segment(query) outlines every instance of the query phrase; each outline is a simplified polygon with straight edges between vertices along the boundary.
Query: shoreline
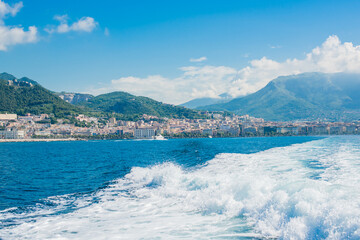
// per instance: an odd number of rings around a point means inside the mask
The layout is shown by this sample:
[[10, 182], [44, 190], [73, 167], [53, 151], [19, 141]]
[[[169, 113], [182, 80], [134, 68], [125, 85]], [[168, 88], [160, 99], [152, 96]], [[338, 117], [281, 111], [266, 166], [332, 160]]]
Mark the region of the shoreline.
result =
[[[154, 140], [152, 139], [135, 139], [131, 138], [125, 139], [118, 138], [120, 139], [97, 139], [75, 138], [47, 138], [49, 139], [43, 138], [31, 138], [27, 139], [0, 139], [0, 143], [13, 142], [53, 142], [74, 141], [81, 141], [102, 140]], [[320, 137], [341, 136], [359, 136], [359, 134], [341, 134], [337, 135], [285, 135], [263, 136], [249, 136], [227, 137], [214, 137], [211, 139], [222, 138], [249, 138], [278, 137]], [[209, 137], [169, 137], [165, 139], [167, 140], [172, 139], [206, 139]]]
[[0, 139], [0, 143], [13, 142], [49, 142], [66, 141], [83, 141], [82, 139], [72, 138], [60, 139], [62, 138], [56, 139], [57, 138], [42, 139], [38, 138], [40, 139], [32, 138], [34, 139], [29, 138], [31, 139]]

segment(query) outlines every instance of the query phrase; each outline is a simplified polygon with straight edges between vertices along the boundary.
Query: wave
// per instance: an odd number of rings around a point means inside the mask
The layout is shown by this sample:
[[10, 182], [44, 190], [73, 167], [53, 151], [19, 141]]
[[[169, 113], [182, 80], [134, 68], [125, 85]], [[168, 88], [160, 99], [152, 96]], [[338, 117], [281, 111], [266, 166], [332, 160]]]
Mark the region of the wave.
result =
[[0, 230], [0, 237], [4, 239], [107, 239], [111, 238], [128, 239], [172, 239], [181, 238], [204, 239], [210, 238], [221, 239], [227, 238], [246, 239], [262, 238], [269, 239], [360, 239], [360, 233], [360, 147], [358, 138], [329, 138], [322, 140], [273, 149], [253, 154], [220, 154], [204, 165], [193, 169], [184, 169], [172, 163], [167, 163], [145, 168], [135, 167], [123, 178], [114, 181], [111, 185], [92, 194], [78, 196], [74, 195], [60, 196], [47, 199], [48, 204], [39, 204], [35, 209], [10, 209], [0, 212], [0, 220], [10, 223]]

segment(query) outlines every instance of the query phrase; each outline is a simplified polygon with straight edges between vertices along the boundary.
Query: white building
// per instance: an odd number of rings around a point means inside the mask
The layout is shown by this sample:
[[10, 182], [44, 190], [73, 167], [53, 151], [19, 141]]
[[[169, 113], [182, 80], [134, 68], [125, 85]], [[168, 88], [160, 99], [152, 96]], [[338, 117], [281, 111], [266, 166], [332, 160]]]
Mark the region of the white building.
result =
[[17, 114], [10, 114], [4, 113], [6, 114], [0, 114], [0, 121], [4, 121], [15, 120], [17, 119]]
[[147, 128], [136, 128], [138, 129], [134, 129], [134, 137], [138, 139], [151, 139], [155, 137], [156, 133], [155, 134], [155, 129]]
[[8, 130], [4, 130], [0, 131], [0, 139], [23, 139], [25, 137], [25, 133], [24, 131], [14, 130], [6, 129]]

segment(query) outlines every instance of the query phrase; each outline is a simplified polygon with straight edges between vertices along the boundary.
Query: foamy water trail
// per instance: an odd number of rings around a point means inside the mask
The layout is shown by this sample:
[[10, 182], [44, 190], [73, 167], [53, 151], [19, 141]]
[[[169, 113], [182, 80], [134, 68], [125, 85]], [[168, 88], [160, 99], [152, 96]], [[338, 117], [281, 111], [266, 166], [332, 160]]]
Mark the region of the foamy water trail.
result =
[[253, 154], [220, 154], [203, 166], [193, 169], [184, 169], [172, 163], [167, 163], [146, 168], [134, 168], [123, 178], [117, 180], [109, 187], [87, 196], [59, 196], [48, 200], [51, 204], [40, 205], [34, 209], [10, 209], [0, 212], [0, 218], [5, 225], [0, 231], [0, 237], [4, 239], [178, 239], [252, 239], [256, 238], [303, 239], [360, 239], [360, 145], [358, 136], [349, 138], [330, 138], [286, 147], [276, 148]]

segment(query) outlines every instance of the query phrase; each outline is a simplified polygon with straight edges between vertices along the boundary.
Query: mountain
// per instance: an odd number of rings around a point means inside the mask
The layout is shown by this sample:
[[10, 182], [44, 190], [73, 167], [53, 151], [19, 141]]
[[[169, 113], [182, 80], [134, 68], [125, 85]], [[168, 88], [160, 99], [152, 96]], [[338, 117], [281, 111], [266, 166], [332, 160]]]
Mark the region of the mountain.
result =
[[5, 80], [14, 80], [17, 78], [12, 75], [5, 72], [4, 73], [0, 73], [0, 79]]
[[214, 110], [225, 110], [234, 112], [240, 114], [248, 114], [252, 116], [259, 117], [269, 120], [281, 121], [294, 120], [312, 120], [316, 119], [341, 120], [352, 120], [360, 118], [360, 75], [356, 74], [336, 73], [338, 74], [312, 73], [306, 73], [302, 74], [280, 77], [273, 80], [260, 90], [247, 96], [234, 99], [226, 103], [210, 105], [199, 109]]
[[198, 111], [174, 105], [162, 103], [146, 97], [135, 96], [125, 92], [116, 92], [100, 95], [95, 97], [89, 94], [69, 93], [62, 92], [58, 93], [51, 92], [43, 87], [35, 81], [25, 77], [18, 79], [13, 75], [6, 73], [0, 73], [0, 112], [16, 113], [22, 115], [27, 113], [38, 114], [44, 113], [49, 114], [53, 113], [55, 117], [62, 118], [73, 114], [77, 114], [81, 113], [99, 116], [108, 116], [113, 113], [117, 113], [116, 117], [126, 119], [135, 119], [144, 114], [161, 117], [178, 118], [201, 118]]
[[8, 73], [4, 72], [5, 73], [0, 73], [0, 80], [4, 80], [9, 82], [8, 83], [9, 85], [20, 86], [25, 86], [38, 85], [38, 83], [37, 82], [26, 77], [25, 77], [18, 79], [14, 76]]
[[229, 102], [232, 98], [229, 94], [225, 93], [222, 94], [218, 96], [220, 97], [216, 98], [197, 98], [182, 104], [179, 105], [182, 106], [192, 109], [195, 109], [204, 106], [216, 104]]
[[139, 96], [135, 96], [125, 92], [111, 92], [113, 93], [104, 94], [94, 97], [90, 99], [86, 102], [84, 102], [78, 104], [87, 108], [96, 111], [100, 111], [110, 113], [116, 113], [129, 116], [134, 115], [141, 115], [145, 114], [150, 115], [161, 117], [176, 118], [196, 118], [201, 117], [197, 111], [178, 106], [171, 105], [156, 101], [150, 98]]
[[90, 94], [75, 93], [71, 93], [61, 92], [56, 94], [62, 99], [69, 103], [76, 105], [82, 103], [82, 102], [86, 102], [93, 98], [94, 96]]
[[79, 112], [78, 108], [66, 102], [48, 90], [44, 88], [35, 81], [25, 77], [24, 78], [18, 79], [12, 75], [7, 73], [2, 73], [0, 76], [0, 112], [16, 113], [20, 115], [23, 115], [27, 113], [38, 114], [44, 113], [49, 114], [53, 113], [57, 117], [63, 117], [70, 114]]

